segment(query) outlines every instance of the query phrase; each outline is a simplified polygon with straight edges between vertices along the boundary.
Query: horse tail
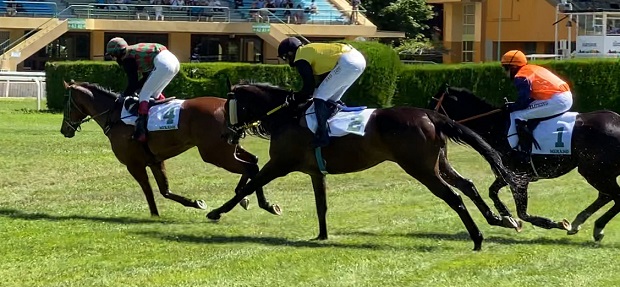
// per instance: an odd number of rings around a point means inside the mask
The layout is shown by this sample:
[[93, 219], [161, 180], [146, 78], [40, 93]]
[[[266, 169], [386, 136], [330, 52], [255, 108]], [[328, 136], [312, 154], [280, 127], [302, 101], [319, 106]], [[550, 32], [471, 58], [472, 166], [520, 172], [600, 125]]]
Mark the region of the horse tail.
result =
[[516, 184], [514, 174], [507, 169], [502, 163], [500, 154], [487, 143], [483, 138], [473, 131], [465, 126], [437, 113], [428, 113], [429, 117], [435, 126], [438, 133], [447, 137], [451, 140], [459, 144], [465, 144], [470, 146], [480, 154], [490, 165], [495, 175], [503, 178], [507, 183]]

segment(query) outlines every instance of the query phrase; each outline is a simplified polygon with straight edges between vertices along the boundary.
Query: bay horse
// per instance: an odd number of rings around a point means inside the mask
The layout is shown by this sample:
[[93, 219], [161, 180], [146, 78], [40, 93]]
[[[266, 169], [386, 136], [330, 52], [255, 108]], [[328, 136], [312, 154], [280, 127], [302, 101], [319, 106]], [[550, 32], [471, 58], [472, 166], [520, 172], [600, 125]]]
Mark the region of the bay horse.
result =
[[[237, 192], [252, 178], [259, 172], [258, 158], [245, 150], [239, 145], [230, 146], [222, 135], [225, 128], [224, 106], [225, 99], [212, 97], [200, 97], [186, 100], [181, 104], [178, 129], [154, 132], [150, 132], [148, 142], [144, 144], [132, 139], [134, 127], [126, 124], [120, 119], [124, 98], [113, 92], [91, 83], [63, 83], [68, 92], [60, 133], [71, 139], [80, 128], [81, 124], [92, 119], [101, 127], [108, 138], [116, 158], [125, 165], [128, 171], [139, 184], [146, 198], [152, 216], [159, 216], [146, 168], [150, 167], [162, 196], [188, 207], [207, 209], [203, 200], [192, 200], [181, 195], [175, 194], [170, 191], [164, 163], [165, 160], [178, 155], [193, 147], [197, 147], [203, 161], [207, 162], [233, 173], [242, 175], [236, 188]], [[280, 214], [280, 206], [269, 204], [261, 188], [257, 192], [258, 206], [274, 214]], [[248, 199], [244, 198], [239, 204], [248, 209]]]
[[[435, 195], [447, 203], [459, 216], [474, 243], [474, 250], [480, 250], [483, 239], [481, 232], [471, 217], [459, 195], [448, 186], [445, 181], [457, 183], [482, 211], [487, 220], [493, 224], [508, 228], [517, 228], [513, 218], [501, 218], [493, 213], [476, 191], [473, 183], [461, 178], [442, 155], [447, 145], [447, 138], [459, 143], [471, 146], [487, 160], [495, 174], [510, 183], [513, 179], [513, 174], [504, 168], [497, 152], [471, 130], [433, 111], [407, 107], [374, 110], [366, 126], [364, 136], [348, 135], [331, 139], [330, 145], [324, 148], [322, 154], [327, 163], [326, 171], [331, 174], [351, 173], [368, 169], [386, 161], [395, 162], [407, 173], [418, 180]], [[294, 171], [302, 172], [310, 176], [314, 191], [319, 227], [318, 241], [328, 239], [326, 219], [327, 206], [326, 197], [326, 177], [320, 170], [310, 143], [313, 136], [311, 132], [299, 122], [310, 102], [304, 103], [302, 109], [297, 104], [289, 102], [290, 91], [268, 84], [258, 83], [236, 85], [231, 87], [225, 107], [228, 118], [228, 136], [230, 144], [237, 144], [240, 138], [248, 134], [270, 139], [269, 160], [254, 178], [229, 201], [207, 214], [208, 219], [219, 220], [222, 213], [228, 212], [244, 197], [259, 189], [273, 180]]]
[[[479, 134], [502, 155], [503, 162], [514, 171], [520, 179], [520, 188], [512, 190], [519, 218], [542, 228], [551, 229], [555, 228], [566, 230], [569, 235], [576, 234], [582, 225], [590, 216], [612, 200], [614, 201], [614, 206], [596, 220], [593, 235], [595, 242], [600, 242], [604, 235], [604, 228], [609, 221], [620, 212], [620, 187], [615, 180], [620, 174], [620, 115], [612, 111], [602, 110], [577, 114], [571, 141], [572, 151], [571, 155], [555, 155], [531, 154], [531, 164], [524, 164], [514, 157], [507, 139], [507, 132], [510, 113], [477, 97], [470, 90], [444, 85], [430, 101], [429, 108], [437, 110], [453, 119], [466, 125]], [[575, 169], [598, 191], [597, 199], [577, 215], [571, 224], [565, 219], [561, 222], [556, 222], [550, 219], [528, 214], [527, 210], [528, 202], [527, 187], [529, 182], [534, 182], [540, 179], [550, 179], [559, 177]], [[501, 215], [512, 216], [498, 196], [499, 190], [506, 185], [505, 180], [498, 176], [489, 189], [489, 196]]]

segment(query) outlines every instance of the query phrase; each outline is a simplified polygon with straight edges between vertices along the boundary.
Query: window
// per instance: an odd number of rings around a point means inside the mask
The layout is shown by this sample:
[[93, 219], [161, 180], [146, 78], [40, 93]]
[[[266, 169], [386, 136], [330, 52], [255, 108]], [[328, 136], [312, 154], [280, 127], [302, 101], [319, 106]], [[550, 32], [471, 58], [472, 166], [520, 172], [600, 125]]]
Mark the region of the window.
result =
[[463, 7], [463, 35], [474, 35], [475, 33], [475, 4], [464, 4]]
[[537, 46], [537, 42], [525, 42], [523, 51], [526, 55], [531, 54], [535, 54], [536, 52]]
[[462, 62], [473, 62], [474, 48], [473, 49], [474, 43], [473, 41], [463, 41], [462, 44]]

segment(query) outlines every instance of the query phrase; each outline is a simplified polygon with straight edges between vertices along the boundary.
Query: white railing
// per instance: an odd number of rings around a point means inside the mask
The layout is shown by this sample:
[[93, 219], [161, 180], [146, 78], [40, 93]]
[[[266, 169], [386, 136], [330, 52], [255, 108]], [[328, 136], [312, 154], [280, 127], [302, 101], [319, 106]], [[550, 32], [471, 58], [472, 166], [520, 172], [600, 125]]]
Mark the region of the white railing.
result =
[[[41, 111], [41, 102], [45, 94], [45, 72], [0, 72], [0, 88], [4, 84], [4, 89], [2, 91], [4, 97], [14, 96], [19, 97], [32, 97], [36, 92], [37, 102], [37, 109]], [[36, 87], [33, 92], [32, 87], [28, 88], [24, 88], [23, 85], [27, 85], [32, 86], [33, 82]], [[15, 89], [10, 89], [12, 84]]]

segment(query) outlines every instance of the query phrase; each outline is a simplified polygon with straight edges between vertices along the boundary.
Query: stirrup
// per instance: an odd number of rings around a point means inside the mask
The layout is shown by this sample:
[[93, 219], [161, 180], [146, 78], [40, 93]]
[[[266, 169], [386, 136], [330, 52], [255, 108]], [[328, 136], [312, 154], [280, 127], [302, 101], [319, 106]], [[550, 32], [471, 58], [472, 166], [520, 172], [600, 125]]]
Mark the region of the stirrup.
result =
[[320, 147], [316, 147], [318, 148], [315, 148], [315, 156], [317, 161], [318, 167], [320, 171], [323, 175], [326, 175], [327, 173], [325, 165], [326, 163], [322, 156], [321, 148]]

